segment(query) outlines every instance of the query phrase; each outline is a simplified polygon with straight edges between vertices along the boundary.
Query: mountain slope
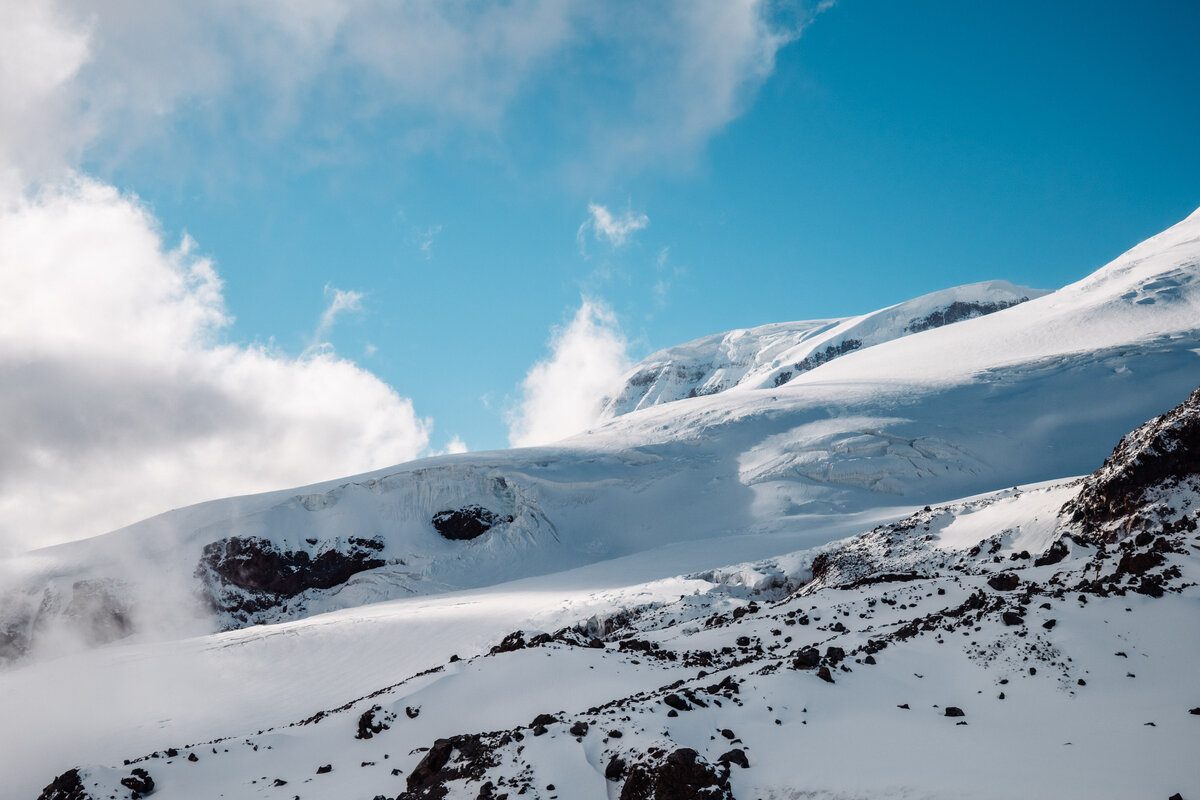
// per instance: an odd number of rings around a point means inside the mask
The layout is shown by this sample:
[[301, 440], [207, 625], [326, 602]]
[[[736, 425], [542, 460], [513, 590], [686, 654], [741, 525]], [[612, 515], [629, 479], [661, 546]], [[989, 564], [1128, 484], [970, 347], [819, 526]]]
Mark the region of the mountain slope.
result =
[[[720, 541], [735, 533], [759, 538], [764, 554], [818, 544], [901, 514], [909, 508], [1009, 486], [1086, 472], [1121, 434], [1194, 387], [1200, 359], [1200, 214], [1195, 214], [1076, 284], [1002, 310], [853, 350], [770, 388], [750, 388], [666, 402], [619, 416], [555, 447], [439, 457], [320, 486], [205, 504], [168, 514], [108, 535], [0, 562], [0, 658], [14, 662], [32, 651], [50, 655], [135, 634], [167, 636], [276, 621], [393, 598], [475, 587], [568, 569], [685, 542]], [[899, 331], [966, 296], [955, 289], [845, 323], [839, 330]], [[1005, 285], [966, 287], [995, 303], [1026, 291]], [[436, 519], [469, 523], [476, 539], [438, 530]]]
[[[603, 593], [607, 616], [573, 617], [565, 607], [538, 620], [549, 626], [512, 632], [388, 681], [361, 697], [266, 730], [233, 727], [210, 742], [167, 740], [119, 765], [72, 768], [46, 787], [40, 800], [129, 797], [120, 781], [153, 782], [157, 796], [476, 798], [893, 797], [1159, 797], [1200, 792], [1191, 757], [1200, 723], [1200, 679], [1196, 672], [1200, 480], [1199, 389], [1184, 404], [1138, 428], [1090, 478], [1002, 491], [938, 506], [824, 548]], [[1096, 494], [1132, 485], [1140, 488], [1115, 516]], [[498, 606], [539, 585], [536, 580], [515, 591], [497, 586], [488, 599]], [[1174, 452], [1178, 467], [1165, 474], [1146, 453]], [[311, 621], [279, 629], [305, 632]]]

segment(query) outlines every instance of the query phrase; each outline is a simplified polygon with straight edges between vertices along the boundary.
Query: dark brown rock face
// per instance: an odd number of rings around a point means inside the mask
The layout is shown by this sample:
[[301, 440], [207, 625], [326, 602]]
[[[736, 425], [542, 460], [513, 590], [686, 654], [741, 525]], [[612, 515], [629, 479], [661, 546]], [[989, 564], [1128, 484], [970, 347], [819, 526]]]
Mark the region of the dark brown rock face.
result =
[[639, 764], [631, 768], [620, 795], [620, 800], [734, 800], [724, 769], [716, 767], [702, 759], [694, 749], [680, 748], [668, 755], [662, 762], [655, 766]]
[[495, 750], [510, 743], [511, 739], [506, 734], [494, 735], [467, 734], [436, 740], [407, 779], [407, 791], [398, 795], [397, 800], [439, 800], [445, 797], [449, 791], [447, 784], [454, 781], [480, 781], [489, 768], [494, 767], [498, 763]]
[[1063, 511], [1083, 527], [1085, 533], [1094, 535], [1101, 532], [1107, 523], [1128, 518], [1130, 526], [1149, 491], [1163, 484], [1200, 474], [1200, 389], [1196, 389], [1185, 402], [1134, 430], [1123, 438], [1101, 468], [1087, 479], [1079, 494], [1065, 505]]
[[383, 566], [386, 562], [377, 556], [384, 546], [378, 539], [351, 538], [314, 554], [306, 550], [281, 550], [270, 540], [254, 537], [229, 537], [206, 545], [195, 573], [201, 580], [214, 607], [222, 611], [257, 612], [277, 606], [285, 600], [309, 589], [327, 589], [341, 584], [358, 572]]
[[510, 523], [514, 519], [510, 516], [503, 517], [487, 509], [477, 505], [470, 505], [459, 509], [441, 511], [434, 515], [431, 521], [434, 527], [443, 538], [450, 540], [470, 540], [479, 537], [501, 522]]

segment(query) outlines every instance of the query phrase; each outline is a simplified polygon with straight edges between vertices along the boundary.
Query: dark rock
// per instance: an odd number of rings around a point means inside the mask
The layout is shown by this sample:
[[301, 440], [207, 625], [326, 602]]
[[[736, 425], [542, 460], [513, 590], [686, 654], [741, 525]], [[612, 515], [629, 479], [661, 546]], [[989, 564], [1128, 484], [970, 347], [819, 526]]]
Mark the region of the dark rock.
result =
[[155, 787], [155, 783], [152, 777], [142, 768], [134, 768], [129, 776], [120, 780], [121, 785], [131, 790], [132, 800], [145, 796], [153, 792]]
[[1015, 626], [1024, 624], [1024, 617], [1017, 613], [1012, 611], [1004, 611], [1002, 614], [1002, 620], [1006, 626]]
[[873, 655], [868, 655], [863, 659], [863, 663], [870, 665], [876, 665], [877, 661]]
[[276, 787], [280, 787], [286, 785], [287, 785], [287, 781], [276, 777], [272, 785]]
[[549, 725], [557, 722], [559, 720], [553, 715], [545, 713], [538, 714], [529, 725], [532, 727]]
[[603, 641], [598, 638], [593, 638], [589, 641], [588, 646], [589, 648], [598, 649], [604, 649], [605, 646]]
[[793, 662], [793, 669], [810, 669], [818, 667], [821, 659], [819, 651], [813, 647], [808, 647], [801, 650]]
[[636, 764], [631, 769], [619, 796], [621, 800], [733, 800], [725, 770], [703, 761], [695, 750], [688, 748], [679, 748], [657, 765]]
[[503, 739], [487, 738], [477, 733], [436, 740], [407, 778], [407, 791], [399, 795], [397, 800], [441, 800], [449, 792], [445, 784], [456, 780], [481, 781], [488, 770], [498, 763], [495, 751], [497, 746], [509, 741], [506, 733]]
[[681, 711], [688, 710], [689, 708], [688, 702], [678, 695], [673, 693], [662, 698], [664, 703], [674, 709]]
[[829, 669], [827, 666], [822, 666], [818, 669], [817, 676], [821, 679], [831, 684], [835, 682]]
[[377, 539], [350, 538], [342, 546], [346, 549], [328, 549], [315, 554], [305, 550], [280, 550], [269, 540], [257, 537], [230, 537], [205, 545], [195, 573], [203, 585], [210, 603], [219, 611], [256, 613], [281, 605], [285, 600], [309, 589], [328, 589], [343, 583], [354, 574], [385, 565], [385, 560], [376, 557], [384, 545]]
[[1108, 538], [1104, 533], [1106, 524], [1135, 516], [1149, 490], [1169, 480], [1200, 474], [1200, 389], [1196, 389], [1182, 404], [1137, 428], [1122, 439], [1100, 469], [1086, 480], [1079, 494], [1062, 508], [1092, 538]]
[[583, 736], [587, 735], [589, 728], [588, 723], [581, 721], [576, 721], [571, 727], [569, 732], [575, 736]]
[[199, 760], [197, 755], [194, 753], [189, 753], [187, 760], [190, 762], [196, 762]]
[[613, 755], [605, 769], [605, 778], [610, 781], [616, 781], [621, 779], [625, 772], [626, 762], [618, 756]]
[[420, 713], [420, 708], [418, 707], [415, 708], [410, 706], [406, 706], [405, 710], [406, 716], [410, 719], [414, 719], [418, 717]]
[[830, 665], [835, 666], [841, 662], [845, 657], [845, 653], [844, 648], [832, 646], [827, 648], [825, 655], [825, 659]]
[[58, 776], [48, 785], [44, 788], [37, 800], [93, 800], [92, 796], [86, 790], [80, 777], [78, 768], [69, 770]]
[[748, 647], [750, 644], [750, 638], [746, 636], [737, 637], [736, 644], [741, 647]]
[[448, 739], [437, 739], [407, 779], [407, 790], [412, 792], [432, 782], [437, 775], [447, 763], [454, 748], [453, 742]]
[[730, 729], [724, 729], [720, 731], [720, 732], [723, 737], [731, 740], [735, 738], [734, 732]]
[[1196, 707], [1189, 710], [1189, 714], [1194, 715], [1200, 715], [1200, 707]]
[[1057, 623], [1056, 619], [1049, 619], [1042, 623], [1043, 628], [1048, 630], [1054, 628]]
[[986, 301], [954, 301], [944, 308], [934, 310], [924, 317], [911, 319], [904, 330], [914, 333], [997, 312], [1028, 301], [1028, 296], [1012, 300]]
[[948, 706], [945, 710], [944, 715], [947, 717], [961, 717], [965, 716], [965, 712], [960, 708], [952, 706]]
[[748, 759], [744, 751], [740, 748], [735, 748], [723, 754], [717, 759], [718, 763], [735, 764], [743, 768], [749, 768], [749, 764]]
[[511, 523], [514, 519], [510, 516], [502, 516], [478, 505], [470, 505], [458, 509], [441, 511], [434, 515], [431, 521], [434, 527], [443, 538], [457, 541], [474, 539], [482, 535], [499, 523]]
[[355, 738], [361, 740], [371, 739], [376, 734], [388, 729], [388, 725], [384, 722], [375, 718], [375, 713], [383, 711], [380, 705], [374, 705], [360, 716], [358, 723], [358, 730]]
[[990, 587], [998, 591], [1011, 591], [1017, 588], [1020, 582], [1019, 578], [1016, 574], [1004, 572], [991, 577], [986, 581]]
[[332, 766], [329, 764], [317, 767], [316, 774], [326, 774], [332, 772]]
[[1052, 543], [1045, 553], [1034, 560], [1034, 565], [1038, 567], [1050, 565], [1061, 562], [1069, 553], [1069, 549], [1065, 543], [1060, 538]]

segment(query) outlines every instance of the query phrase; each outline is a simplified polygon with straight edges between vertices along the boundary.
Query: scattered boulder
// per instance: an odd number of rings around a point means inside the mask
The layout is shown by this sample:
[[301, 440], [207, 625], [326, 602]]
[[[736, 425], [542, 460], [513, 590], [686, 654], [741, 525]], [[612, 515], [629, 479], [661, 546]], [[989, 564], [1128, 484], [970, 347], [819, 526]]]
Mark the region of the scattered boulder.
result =
[[948, 706], [945, 710], [944, 715], [947, 717], [965, 717], [965, 712], [961, 708], [953, 706]]
[[580, 721], [576, 721], [571, 727], [569, 731], [573, 736], [586, 736], [589, 730], [589, 726], [586, 722]]
[[361, 740], [371, 739], [376, 734], [388, 729], [386, 722], [381, 719], [376, 719], [376, 713], [383, 711], [380, 705], [374, 705], [360, 716], [358, 723], [358, 730], [355, 738]]
[[132, 800], [151, 794], [154, 790], [155, 786], [155, 782], [145, 769], [141, 768], [134, 768], [129, 776], [120, 780], [121, 785], [131, 790]]
[[820, 679], [831, 684], [835, 682], [828, 666], [821, 666], [818, 670], [817, 675]]
[[797, 656], [793, 661], [793, 669], [812, 669], [818, 667], [821, 660], [820, 653], [815, 647], [806, 647], [799, 652]]
[[327, 764], [317, 768], [316, 774], [329, 774], [332, 770], [332, 764]]
[[729, 764], [735, 764], [743, 768], [749, 768], [749, 764], [748, 759], [744, 751], [740, 748], [735, 748], [723, 754], [718, 759], [718, 763]]
[[679, 711], [687, 710], [690, 708], [686, 700], [676, 694], [672, 693], [663, 698], [663, 702], [670, 707]]
[[626, 761], [615, 754], [610, 760], [605, 769], [605, 778], [610, 781], [616, 781], [621, 779], [625, 773]]
[[987, 582], [990, 587], [997, 591], [1010, 591], [1015, 590], [1020, 583], [1020, 579], [1016, 574], [1008, 572], [1003, 572], [988, 578]]

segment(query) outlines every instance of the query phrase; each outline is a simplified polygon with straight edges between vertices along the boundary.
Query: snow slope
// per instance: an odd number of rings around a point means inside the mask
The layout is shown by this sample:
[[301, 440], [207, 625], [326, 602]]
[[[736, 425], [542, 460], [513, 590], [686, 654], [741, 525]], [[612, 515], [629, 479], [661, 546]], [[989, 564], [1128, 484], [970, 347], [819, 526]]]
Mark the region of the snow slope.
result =
[[[143, 769], [162, 798], [254, 797], [543, 798], [851, 798], [1162, 797], [1200, 793], [1192, 756], [1200, 733], [1200, 676], [1196, 671], [1200, 498], [1200, 439], [1184, 427], [1200, 417], [1200, 391], [1157, 427], [1186, 432], [1170, 475], [1130, 457], [1123, 463], [1146, 478], [1117, 523], [1097, 532], [1075, 513], [1080, 502], [1130, 486], [1110, 478], [1112, 462], [1090, 479], [1016, 488], [928, 509], [822, 549], [622, 588], [616, 570], [606, 576], [615, 588], [581, 593], [550, 577], [462, 596], [403, 601], [213, 638], [205, 659], [268, 670], [219, 688], [234, 719], [213, 720], [171, 697], [156, 731], [134, 733], [146, 748], [62, 774], [58, 787], [128, 798], [119, 781]], [[336, 636], [340, 649], [358, 644], [363, 660], [337, 702], [323, 678], [273, 666], [286, 651], [304, 652], [306, 666], [336, 673], [346, 664], [329, 645]], [[158, 659], [157, 675], [188, 667], [200, 648], [183, 643], [125, 660]], [[403, 633], [430, 645], [428, 652], [405, 651]], [[287, 710], [258, 708], [263, 687]], [[111, 657], [89, 665], [111, 671]], [[65, 800], [51, 789], [43, 800]]]
[[[621, 651], [614, 637], [626, 632], [672, 647], [721, 653], [714, 665], [762, 686], [756, 697], [786, 696], [813, 714], [822, 695], [789, 694], [796, 669], [770, 666], [764, 654], [736, 666], [743, 645], [721, 638], [744, 624], [761, 644], [787, 637], [802, 612], [845, 624], [820, 640], [862, 643], [868, 627], [906, 623], [882, 597], [831, 584], [785, 599], [839, 539], [913, 515], [931, 528], [915, 539], [860, 538], [868, 558], [838, 560], [845, 574], [920, 571], [939, 607], [969, 598], [987, 579], [995, 554], [970, 554], [975, 545], [1004, 530], [1003, 554], [1047, 548], [1065, 525], [1055, 510], [1074, 489], [1061, 481], [1093, 470], [1123, 434], [1183, 398], [1200, 383], [1200, 211], [1078, 283], [989, 314], [908, 333], [905, 329], [964, 298], [998, 303], [1026, 291], [998, 284], [952, 290], [851, 320], [798, 324], [721, 338], [747, 346], [735, 359], [723, 344], [722, 391], [676, 399], [680, 385], [555, 446], [432, 458], [322, 485], [207, 503], [175, 511], [113, 533], [0, 561], [0, 698], [0, 769], [17, 797], [30, 797], [71, 764], [111, 764], [86, 774], [110, 783], [129, 774], [121, 759], [225, 736], [250, 737], [224, 760], [179, 761], [157, 779], [163, 796], [342, 796], [340, 792], [394, 796], [407, 786], [344, 778], [415, 768], [412, 750], [440, 737], [525, 729], [538, 709], [584, 715], [605, 697], [673, 729], [653, 690], [679, 679], [699, 681], [697, 666]], [[1112, 682], [1077, 716], [1059, 681], [1033, 680], [979, 740], [948, 732], [936, 714], [918, 724], [881, 717], [882, 688], [943, 706], [947, 690], [982, 689], [993, 673], [962, 646], [942, 662], [937, 641], [923, 635], [905, 643], [882, 684], [829, 686], [845, 700], [824, 707], [819, 737], [782, 737], [756, 699], [735, 727], [756, 770], [729, 777], [735, 796], [881, 796], [998, 796], [968, 781], [971, 774], [999, 780], [1002, 764], [967, 769], [965, 755], [1002, 747], [1022, 718], [1043, 706], [1057, 710], [1040, 734], [1022, 739], [1022, 757], [1046, 762], [1055, 737], [1089, 744], [1058, 757], [1111, 779], [1112, 796], [1140, 796], [1130, 782], [1154, 774], [1187, 786], [1171, 759], [1192, 728], [1162, 720], [1136, 736], [1165, 732], [1150, 761], [1124, 778], [1104, 772], [1130, 734], [1095, 740], [1096, 719], [1117, 719], [1121, 732], [1145, 711], [1167, 720], [1167, 695], [1150, 687], [1125, 709]], [[1156, 678], [1190, 691], [1195, 682], [1184, 661], [1194, 589], [1156, 599], [1135, 631], [1107, 597], [1081, 608], [1072, 659], [1097, 664], [1107, 640], [1096, 631], [1119, 629], [1153, 659]], [[349, 766], [354, 747], [321, 733], [336, 725], [355, 730], [361, 705], [316, 724], [258, 736], [404, 680], [396, 698], [439, 684], [444, 695], [413, 720], [398, 714], [387, 770]], [[560, 761], [592, 770], [616, 748], [575, 742], [554, 727], [526, 745], [487, 744], [537, 773]], [[690, 723], [684, 734], [639, 734], [636, 761], [649, 770], [683, 745], [711, 761], [719, 756]], [[579, 627], [582, 636], [605, 634], [604, 651], [558, 641], [475, 660], [515, 629], [552, 632]], [[783, 616], [745, 617], [708, 629], [684, 621], [727, 612], [752, 598], [783, 602]], [[783, 370], [851, 335], [865, 342], [775, 384]], [[953, 631], [973, 647], [1022, 646], [992, 620], [977, 631]], [[878, 766], [852, 772], [840, 753], [853, 733]], [[286, 753], [287, 786], [262, 783], [264, 753]], [[796, 741], [812, 756], [804, 786], [785, 776]], [[301, 776], [312, 755], [337, 752], [336, 770]], [[717, 722], [742, 707], [731, 701], [699, 715]], [[930, 659], [937, 687], [905, 671]], [[435, 520], [468, 520], [447, 538]], [[997, 496], [998, 488], [1053, 483]], [[933, 764], [928, 753], [963, 754]], [[919, 509], [977, 497], [936, 512]], [[1081, 552], [1072, 569], [1094, 569]], [[814, 725], [793, 713], [782, 724]], [[598, 796], [619, 791], [602, 782]]]

